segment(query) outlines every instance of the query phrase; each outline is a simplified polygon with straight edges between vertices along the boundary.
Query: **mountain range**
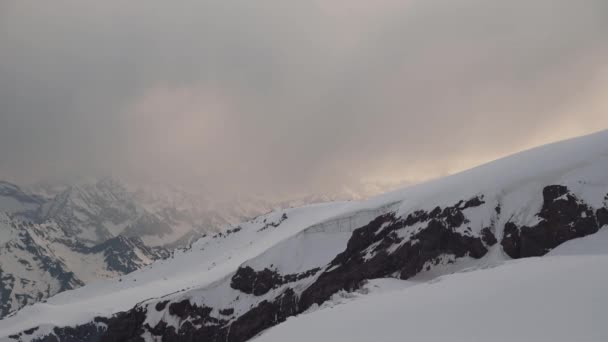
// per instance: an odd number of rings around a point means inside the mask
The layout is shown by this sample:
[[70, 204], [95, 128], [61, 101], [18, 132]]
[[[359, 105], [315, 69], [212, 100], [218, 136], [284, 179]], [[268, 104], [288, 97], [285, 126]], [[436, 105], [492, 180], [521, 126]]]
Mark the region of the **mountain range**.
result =
[[[606, 316], [608, 276], [603, 271], [608, 265], [608, 131], [531, 149], [458, 174], [359, 201], [338, 201], [279, 209], [198, 239], [192, 245], [119, 278], [107, 279], [56, 295], [43, 302], [31, 305], [0, 321], [0, 336], [7, 341], [298, 341], [322, 340], [341, 341], [390, 341], [409, 339], [418, 341], [461, 340], [511, 341], [516, 340], [569, 341], [578, 336], [587, 341], [605, 341], [608, 330], [602, 319]], [[86, 235], [75, 228], [69, 231], [89, 242], [115, 229], [93, 229], [96, 235]], [[26, 218], [40, 199], [23, 197]], [[109, 208], [112, 219], [136, 208]], [[73, 215], [60, 222], [86, 218]], [[37, 230], [46, 231], [52, 228], [33, 225]], [[44, 205], [42, 213], [53, 212]]]
[[235, 225], [243, 220], [271, 211], [274, 207], [300, 205], [312, 201], [332, 199], [312, 196], [298, 198], [288, 201], [270, 201], [255, 197], [221, 201], [174, 186], [160, 185], [133, 185], [110, 177], [70, 183], [60, 182], [40, 182], [34, 185], [22, 187], [6, 182], [0, 182], [0, 298], [0, 318], [25, 306], [45, 299], [63, 291], [70, 290], [101, 279], [120, 277], [168, 256], [176, 249], [185, 248], [207, 234], [213, 234]]

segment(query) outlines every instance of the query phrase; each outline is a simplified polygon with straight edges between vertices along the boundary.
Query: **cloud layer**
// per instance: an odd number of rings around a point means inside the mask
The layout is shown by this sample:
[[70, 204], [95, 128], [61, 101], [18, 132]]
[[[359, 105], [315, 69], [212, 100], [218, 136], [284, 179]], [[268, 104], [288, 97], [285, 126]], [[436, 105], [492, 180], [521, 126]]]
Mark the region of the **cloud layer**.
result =
[[7, 0], [0, 4], [0, 176], [24, 182], [45, 178], [106, 174], [199, 185], [221, 192], [260, 192], [319, 191], [349, 185], [363, 179], [387, 179], [417, 181], [454, 172], [530, 146], [608, 127], [608, 107], [604, 95], [608, 90], [608, 5], [605, 0], [490, 0], [404, 0], [216, 1], [106, 1], [100, 2]]

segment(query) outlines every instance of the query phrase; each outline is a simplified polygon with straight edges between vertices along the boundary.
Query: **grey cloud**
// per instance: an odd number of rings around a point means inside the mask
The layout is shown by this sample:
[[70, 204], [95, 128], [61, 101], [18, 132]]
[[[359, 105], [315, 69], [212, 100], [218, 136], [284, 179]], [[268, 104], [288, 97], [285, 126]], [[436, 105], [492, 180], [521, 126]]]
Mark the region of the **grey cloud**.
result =
[[8, 0], [0, 8], [0, 176], [23, 181], [54, 177], [109, 173], [203, 185], [222, 191], [290, 191], [338, 187], [371, 177], [409, 178], [416, 180], [436, 176], [542, 142], [608, 127], [608, 116], [597, 94], [607, 87], [608, 5], [605, 0], [459, 1], [320, 1], [187, 1], [105, 2], [57, 1], [48, 4]]

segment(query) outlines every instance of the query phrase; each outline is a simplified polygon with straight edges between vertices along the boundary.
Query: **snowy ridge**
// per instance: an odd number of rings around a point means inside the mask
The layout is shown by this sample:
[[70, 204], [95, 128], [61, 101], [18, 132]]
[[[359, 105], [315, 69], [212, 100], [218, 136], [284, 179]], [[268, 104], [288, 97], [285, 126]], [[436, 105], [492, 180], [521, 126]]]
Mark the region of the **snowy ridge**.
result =
[[253, 217], [271, 210], [277, 203], [250, 198], [237, 202], [222, 202], [213, 200], [202, 194], [193, 193], [181, 188], [157, 185], [153, 186], [131, 186], [112, 178], [80, 180], [71, 184], [47, 182], [24, 189], [8, 182], [0, 182], [0, 213], [5, 223], [0, 232], [0, 269], [3, 285], [0, 295], [0, 318], [24, 306], [43, 300], [64, 290], [73, 289], [98, 280], [117, 277], [131, 272], [169, 255], [174, 249], [187, 247], [205, 235], [216, 233], [242, 221], [247, 217]]
[[[417, 301], [417, 293], [436, 309], [424, 311], [426, 324], [434, 323], [434, 317], [459, 316], [458, 322], [464, 324], [485, 313], [468, 310], [469, 315], [460, 315], [467, 305], [452, 299], [448, 290], [439, 294], [436, 289], [451, 285], [458, 295], [478, 291], [480, 304], [495, 291], [480, 282], [496, 284], [495, 288], [513, 292], [513, 283], [499, 284], [506, 279], [520, 279], [533, 298], [538, 297], [536, 282], [545, 280], [528, 276], [543, 269], [563, 281], [560, 271], [585, 277], [605, 263], [605, 258], [561, 261], [565, 256], [509, 261], [557, 253], [583, 238], [586, 243], [603, 236], [608, 218], [608, 131], [526, 151], [453, 176], [397, 191], [365, 201], [338, 202], [272, 212], [213, 236], [206, 236], [187, 250], [117, 280], [108, 280], [55, 296], [46, 303], [33, 305], [0, 322], [0, 335], [9, 340], [29, 341], [47, 337], [63, 341], [170, 341], [191, 340], [214, 341], [246, 341], [275, 326], [259, 338], [274, 341], [286, 339], [280, 324], [288, 320], [296, 330], [303, 325], [297, 322], [322, 313], [338, 298], [367, 291], [369, 281], [388, 278], [405, 281], [403, 288], [383, 295], [379, 309], [387, 308], [386, 318], [403, 312], [415, 326], [419, 323], [412, 311], [397, 311], [411, 303], [421, 311], [425, 303]], [[591, 291], [581, 302], [587, 305], [607, 283], [604, 276], [592, 276], [597, 283], [591, 287], [575, 287]], [[599, 329], [597, 320], [577, 321], [577, 329]], [[461, 329], [462, 335], [470, 338], [489, 336], [481, 328], [477, 336], [471, 330]], [[416, 293], [404, 296], [405, 302], [394, 300], [393, 293]], [[558, 287], [548, 300], [558, 301], [558, 294], [566, 287]], [[436, 308], [443, 300], [447, 305], [445, 313], [440, 313]], [[437, 341], [438, 335], [429, 334], [426, 340]], [[502, 302], [512, 316], [509, 303]], [[518, 335], [502, 332], [506, 338]], [[389, 306], [391, 300], [402, 305]], [[491, 332], [498, 328], [489, 323]], [[306, 313], [295, 320], [289, 318]], [[309, 336], [305, 331], [299, 337]]]
[[[207, 285], [225, 277], [243, 262], [254, 257], [279, 242], [315, 223], [347, 208], [350, 203], [330, 203], [269, 213], [242, 224], [235, 233], [219, 233], [202, 238], [185, 251], [176, 251], [171, 258], [159, 261], [147, 267], [117, 279], [110, 279], [94, 283], [76, 290], [62, 293], [43, 303], [24, 308], [14, 316], [3, 320], [3, 324], [13, 325], [12, 331], [24, 330], [31, 327], [32, 322], [56, 325], [81, 322], [88, 317], [92, 318], [101, 314], [107, 315], [122, 310], [126, 310], [138, 303], [151, 298], [160, 298], [168, 294]], [[289, 217], [282, 221], [283, 213]]]

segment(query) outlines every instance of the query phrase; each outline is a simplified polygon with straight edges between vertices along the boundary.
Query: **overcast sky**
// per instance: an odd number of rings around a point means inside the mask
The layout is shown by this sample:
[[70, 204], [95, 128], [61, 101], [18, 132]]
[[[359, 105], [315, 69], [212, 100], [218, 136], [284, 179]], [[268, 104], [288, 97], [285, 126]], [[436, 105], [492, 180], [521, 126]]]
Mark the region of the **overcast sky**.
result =
[[50, 1], [0, 0], [0, 178], [26, 183], [40, 179], [108, 175], [202, 186], [225, 192], [257, 192], [322, 191], [367, 180], [396, 180], [413, 182], [448, 174], [539, 144], [608, 128], [608, 0], [242, 0]]

